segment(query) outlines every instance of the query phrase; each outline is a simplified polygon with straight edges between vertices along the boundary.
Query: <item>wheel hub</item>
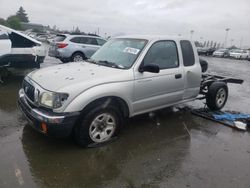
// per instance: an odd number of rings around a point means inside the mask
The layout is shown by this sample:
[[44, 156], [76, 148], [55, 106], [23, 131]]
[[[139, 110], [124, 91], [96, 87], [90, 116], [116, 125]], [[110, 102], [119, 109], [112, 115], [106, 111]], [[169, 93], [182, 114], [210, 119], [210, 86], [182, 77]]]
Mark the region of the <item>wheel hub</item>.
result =
[[116, 122], [114, 116], [108, 113], [102, 113], [94, 118], [94, 119], [91, 123], [89, 130], [89, 135], [90, 137], [93, 141], [98, 143], [106, 141], [110, 139], [113, 135], [115, 131], [116, 126]]
[[218, 107], [221, 107], [224, 103], [226, 99], [226, 92], [224, 88], [223, 88], [219, 89], [219, 90], [216, 95], [216, 103]]

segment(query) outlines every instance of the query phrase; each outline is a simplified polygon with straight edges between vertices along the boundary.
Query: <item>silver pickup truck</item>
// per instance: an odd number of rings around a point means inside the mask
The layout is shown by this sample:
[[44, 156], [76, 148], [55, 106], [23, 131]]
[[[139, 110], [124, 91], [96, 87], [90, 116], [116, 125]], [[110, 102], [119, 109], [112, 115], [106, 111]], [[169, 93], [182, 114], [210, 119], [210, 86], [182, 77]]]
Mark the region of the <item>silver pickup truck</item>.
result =
[[110, 40], [104, 45], [88, 60], [81, 62], [65, 64], [49, 67], [34, 71], [27, 75], [24, 79], [22, 88], [19, 92], [19, 105], [33, 127], [40, 132], [47, 135], [58, 136], [68, 136], [73, 134], [77, 142], [83, 146], [107, 142], [118, 133], [125, 118], [153, 111], [196, 99], [199, 94], [200, 99], [206, 99], [207, 106], [213, 110], [219, 110], [224, 106], [227, 100], [228, 93], [227, 82], [234, 82], [234, 80], [202, 74], [202, 71], [198, 55], [194, 43], [189, 40], [175, 37], [151, 36], [125, 36]]

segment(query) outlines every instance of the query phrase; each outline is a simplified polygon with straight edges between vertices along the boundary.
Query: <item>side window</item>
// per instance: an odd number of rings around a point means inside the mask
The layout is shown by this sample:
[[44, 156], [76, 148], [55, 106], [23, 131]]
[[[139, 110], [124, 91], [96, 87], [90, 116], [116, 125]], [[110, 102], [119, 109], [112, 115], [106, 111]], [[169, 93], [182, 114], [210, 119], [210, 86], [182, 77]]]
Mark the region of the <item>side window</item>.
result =
[[72, 42], [77, 43], [81, 43], [81, 37], [75, 37], [69, 40]]
[[97, 42], [98, 45], [101, 46], [106, 43], [106, 41], [102, 39], [96, 38]]
[[80, 39], [80, 43], [83, 44], [87, 44], [87, 40], [88, 41], [86, 37], [81, 37]]
[[150, 64], [154, 64], [158, 65], [160, 69], [162, 69], [175, 68], [179, 66], [178, 56], [176, 44], [174, 41], [160, 41], [153, 44], [147, 53], [144, 58], [144, 65]]
[[190, 42], [191, 41], [186, 40], [182, 40], [180, 41], [182, 53], [183, 58], [184, 66], [191, 66], [195, 64], [195, 59], [193, 50], [192, 45]]
[[80, 37], [80, 43], [83, 44], [97, 45], [97, 40], [96, 42], [95, 38], [84, 37]]
[[88, 44], [94, 45], [98, 45], [97, 42], [98, 41], [94, 38], [88, 38]]

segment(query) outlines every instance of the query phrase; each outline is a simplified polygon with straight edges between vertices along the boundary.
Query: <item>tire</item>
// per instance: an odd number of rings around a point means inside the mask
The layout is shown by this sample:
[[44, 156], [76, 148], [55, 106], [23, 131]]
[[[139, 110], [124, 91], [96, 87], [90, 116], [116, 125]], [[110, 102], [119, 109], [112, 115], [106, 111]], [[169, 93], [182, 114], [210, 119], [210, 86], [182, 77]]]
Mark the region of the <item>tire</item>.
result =
[[[93, 107], [89, 108], [88, 112], [84, 113], [84, 116], [77, 126], [76, 125], [74, 137], [77, 143], [81, 146], [85, 147], [91, 145], [89, 144], [96, 145], [100, 145], [104, 143], [109, 142], [114, 136], [118, 135], [119, 132], [121, 127], [123, 118], [122, 117], [121, 112], [115, 107], [116, 106], [111, 104], [104, 108], [103, 109], [103, 105], [98, 104]], [[109, 124], [111, 125], [106, 125]]]
[[79, 62], [84, 60], [87, 58], [84, 56], [85, 55], [79, 52], [77, 52], [73, 54], [71, 58], [72, 62]]
[[228, 94], [228, 89], [227, 85], [223, 82], [214, 82], [209, 86], [208, 91], [206, 95], [206, 103], [210, 110], [216, 111], [222, 109], [226, 103], [227, 102]]
[[69, 61], [69, 60], [64, 58], [60, 58], [60, 61], [63, 63], [68, 63]]

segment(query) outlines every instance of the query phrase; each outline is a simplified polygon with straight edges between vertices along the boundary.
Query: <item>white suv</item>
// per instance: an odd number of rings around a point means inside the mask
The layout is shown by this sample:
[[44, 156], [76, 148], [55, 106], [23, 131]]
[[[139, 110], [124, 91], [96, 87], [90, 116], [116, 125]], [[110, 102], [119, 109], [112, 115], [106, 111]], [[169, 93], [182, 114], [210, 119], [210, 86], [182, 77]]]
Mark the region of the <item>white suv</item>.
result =
[[55, 37], [54, 41], [50, 44], [49, 52], [49, 56], [58, 58], [64, 63], [72, 61], [73, 62], [82, 61], [89, 58], [105, 43], [106, 43], [106, 40], [100, 37], [87, 35], [74, 35], [64, 34], [60, 34]]
[[7, 27], [0, 25], [0, 66], [5, 66], [17, 68], [39, 68], [41, 63], [43, 62], [46, 55], [46, 48], [38, 41], [22, 33]]

